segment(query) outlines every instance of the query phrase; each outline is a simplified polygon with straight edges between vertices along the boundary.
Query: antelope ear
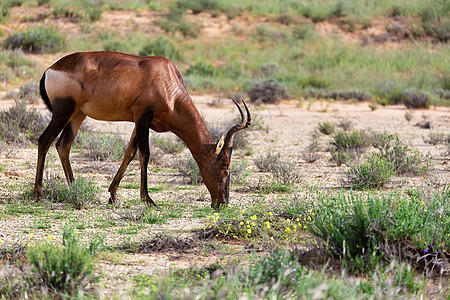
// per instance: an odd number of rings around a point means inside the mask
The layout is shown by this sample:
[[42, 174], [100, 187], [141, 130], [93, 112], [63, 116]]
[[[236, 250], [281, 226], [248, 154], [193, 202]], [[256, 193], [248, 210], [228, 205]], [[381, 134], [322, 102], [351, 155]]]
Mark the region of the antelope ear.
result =
[[224, 145], [224, 142], [225, 138], [224, 134], [223, 134], [217, 143], [216, 146], [215, 154], [218, 155], [221, 151]]

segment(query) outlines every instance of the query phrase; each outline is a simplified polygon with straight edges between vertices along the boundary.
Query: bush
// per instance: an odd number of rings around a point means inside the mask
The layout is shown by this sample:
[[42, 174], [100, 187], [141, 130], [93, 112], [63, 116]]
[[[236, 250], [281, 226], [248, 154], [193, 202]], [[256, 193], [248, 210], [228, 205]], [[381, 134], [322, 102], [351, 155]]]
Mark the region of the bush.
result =
[[75, 231], [74, 227], [65, 227], [63, 230], [63, 242], [62, 246], [58, 246], [52, 243], [49, 243], [28, 248], [27, 255], [32, 266], [36, 276], [29, 280], [34, 284], [44, 286], [57, 295], [81, 296], [77, 293], [83, 293], [83, 289], [87, 288], [90, 280], [92, 279], [94, 270], [93, 261], [94, 256], [101, 248], [103, 243], [104, 237], [97, 236], [96, 238], [92, 239], [88, 247], [83, 247], [80, 242], [80, 237]]
[[174, 4], [178, 7], [186, 10], [187, 9], [192, 10], [193, 14], [198, 14], [202, 12], [207, 11], [221, 10], [220, 2], [213, 0], [179, 0]]
[[402, 144], [397, 134], [375, 133], [373, 139], [373, 146], [380, 151], [380, 156], [388, 161], [391, 165], [396, 175], [423, 175], [431, 168], [431, 155], [424, 156], [417, 150], [412, 150], [407, 146]]
[[15, 104], [16, 105], [6, 110], [0, 111], [0, 140], [9, 143], [22, 143], [28, 140], [28, 141], [37, 142], [38, 137], [44, 130], [46, 128], [47, 122], [35, 109], [27, 109], [26, 104], [22, 101], [16, 101]]
[[280, 155], [275, 155], [269, 152], [265, 154], [267, 155], [260, 156], [255, 159], [255, 164], [261, 171], [268, 172], [272, 173], [275, 183], [280, 184], [285, 186], [289, 186], [300, 181], [301, 177], [300, 172], [296, 169], [297, 163], [293, 161], [282, 160]]
[[82, 153], [85, 157], [92, 159], [96, 161], [114, 160], [121, 160], [123, 157], [126, 146], [127, 146], [125, 142], [119, 134], [112, 134], [97, 132], [81, 131], [78, 135], [75, 144], [77, 147], [81, 147]]
[[221, 69], [209, 63], [199, 62], [192, 66], [186, 71], [186, 75], [198, 75], [208, 77], [214, 77], [219, 75], [223, 72], [222, 71]]
[[154, 144], [165, 153], [171, 154], [178, 153], [182, 152], [186, 147], [186, 146], [182, 140], [177, 137], [166, 137], [154, 136], [152, 139], [152, 143]]
[[145, 56], [162, 56], [168, 58], [172, 60], [181, 60], [182, 56], [176, 47], [171, 41], [170, 39], [166, 37], [161, 35], [155, 41], [151, 42], [142, 48], [138, 55]]
[[450, 11], [450, 3], [446, 0], [431, 0], [420, 13], [420, 16], [422, 20], [422, 26], [425, 32], [430, 35], [435, 37], [444, 43], [450, 40], [450, 21], [449, 17]]
[[252, 173], [249, 162], [245, 160], [239, 160], [237, 161], [233, 161], [230, 168], [231, 179], [231, 183], [233, 184], [240, 185], [245, 185], [248, 177], [252, 174]]
[[350, 167], [346, 174], [347, 174], [347, 178], [352, 188], [357, 189], [365, 189], [382, 188], [386, 183], [390, 182], [391, 177], [395, 174], [395, 171], [393, 170], [391, 162], [384, 157], [378, 154], [372, 153], [366, 160], [364, 163], [356, 164]]
[[250, 102], [257, 103], [265, 103], [274, 104], [278, 103], [283, 99], [288, 99], [289, 97], [287, 91], [283, 85], [279, 83], [272, 79], [266, 80], [262, 82], [255, 84], [249, 92], [248, 94]]
[[68, 185], [67, 182], [54, 177], [52, 178], [47, 178], [45, 182], [44, 189], [44, 193], [50, 201], [60, 203], [68, 203], [74, 208], [78, 210], [85, 208], [89, 205], [93, 203], [97, 200], [98, 188], [94, 182], [84, 179], [83, 177], [75, 178], [72, 184]]
[[319, 132], [320, 132], [325, 135], [330, 135], [334, 133], [335, 129], [335, 128], [334, 124], [327, 122], [322, 122], [324, 123], [319, 123], [318, 128]]
[[309, 163], [313, 163], [319, 159], [319, 155], [318, 152], [320, 151], [320, 147], [318, 138], [318, 132], [316, 131], [311, 134], [312, 142], [307, 146], [305, 148], [302, 152], [302, 156], [305, 161]]
[[17, 33], [12, 35], [8, 36], [4, 42], [4, 48], [9, 49], [22, 49], [26, 51], [37, 53], [52, 53], [60, 51], [65, 48], [65, 40], [62, 35], [57, 29], [53, 27], [48, 27], [41, 26], [37, 27], [34, 27], [24, 32]]
[[446, 267], [439, 258], [443, 256], [443, 252], [450, 250], [450, 237], [447, 233], [450, 229], [450, 212], [448, 199], [450, 191], [447, 187], [442, 190], [429, 195], [420, 190], [412, 190], [408, 195], [395, 192], [388, 195], [331, 193], [318, 193], [303, 203], [305, 204], [303, 217], [308, 220], [307, 227], [310, 233], [326, 242], [325, 246], [331, 251], [343, 259], [352, 263], [359, 269], [375, 268], [377, 264], [365, 265], [379, 255], [383, 259], [389, 261], [396, 259], [409, 260], [414, 266], [422, 269], [435, 267], [437, 273], [444, 271]]
[[181, 175], [185, 178], [186, 178], [189, 184], [198, 185], [204, 182], [199, 168], [195, 160], [192, 156], [191, 154], [186, 153], [185, 157], [177, 160], [174, 166], [174, 168], [178, 169]]
[[424, 93], [418, 90], [414, 89], [410, 89], [403, 91], [401, 95], [402, 101], [402, 103], [409, 109], [428, 109], [431, 105], [431, 103], [429, 97]]

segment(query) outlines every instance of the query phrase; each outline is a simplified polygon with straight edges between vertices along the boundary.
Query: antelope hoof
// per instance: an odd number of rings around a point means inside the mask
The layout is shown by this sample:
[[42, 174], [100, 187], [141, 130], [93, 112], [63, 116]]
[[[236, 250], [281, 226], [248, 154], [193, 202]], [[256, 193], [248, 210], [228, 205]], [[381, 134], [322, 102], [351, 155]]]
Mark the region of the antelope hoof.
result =
[[120, 206], [120, 201], [118, 201], [115, 193], [111, 193], [111, 195], [108, 202], [108, 205], [119, 206]]
[[161, 210], [161, 208], [150, 198], [146, 198], [143, 200], [144, 202], [147, 206], [151, 206], [157, 210]]

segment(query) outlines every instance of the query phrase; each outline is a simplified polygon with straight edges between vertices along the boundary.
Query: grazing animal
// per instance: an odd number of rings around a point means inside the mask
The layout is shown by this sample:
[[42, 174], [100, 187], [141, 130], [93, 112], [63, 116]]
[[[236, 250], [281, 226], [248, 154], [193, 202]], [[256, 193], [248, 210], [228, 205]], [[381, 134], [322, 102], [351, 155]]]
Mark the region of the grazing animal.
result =
[[110, 194], [109, 204], [117, 203], [116, 191], [129, 163], [139, 149], [141, 176], [140, 198], [146, 203], [158, 207], [148, 194], [147, 181], [147, 169], [149, 158], [149, 128], [157, 132], [171, 131], [183, 140], [191, 152], [199, 167], [205, 184], [211, 195], [211, 206], [216, 209], [222, 204], [228, 204], [229, 198], [230, 166], [234, 133], [250, 126], [252, 119], [248, 108], [243, 101], [247, 117], [237, 102], [233, 100], [240, 112], [242, 122], [232, 127], [215, 145], [200, 115], [187, 91], [181, 75], [176, 66], [169, 60], [160, 56], [145, 57], [113, 52], [102, 51], [98, 52], [81, 52], [68, 55], [60, 59], [45, 71], [40, 81], [40, 93], [52, 116], [50, 123], [38, 140], [38, 156], [34, 191], [38, 201], [43, 198], [42, 182], [45, 158], [51, 144], [62, 131], [56, 146], [68, 183], [73, 182], [73, 174], [69, 159], [71, 145], [84, 119], [88, 116], [94, 119], [108, 121], [125, 121], [134, 122], [135, 126], [129, 142], [122, 162], [108, 190]]

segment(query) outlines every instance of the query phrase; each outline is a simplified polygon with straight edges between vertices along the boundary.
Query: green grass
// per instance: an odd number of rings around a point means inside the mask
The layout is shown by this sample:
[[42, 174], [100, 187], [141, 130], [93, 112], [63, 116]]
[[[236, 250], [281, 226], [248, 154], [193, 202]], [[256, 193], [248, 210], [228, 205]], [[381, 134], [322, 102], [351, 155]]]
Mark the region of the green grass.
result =
[[417, 258], [429, 252], [430, 256], [423, 258], [428, 263], [436, 259], [450, 248], [450, 213], [448, 200], [450, 195], [450, 188], [446, 187], [431, 194], [419, 189], [410, 190], [408, 193], [392, 192], [386, 195], [373, 193], [366, 194], [337, 192], [338, 193], [322, 192], [316, 192], [313, 197], [309, 197], [302, 203], [304, 207], [301, 218], [306, 220], [307, 230], [313, 235], [323, 240], [325, 247], [336, 255], [349, 262], [348, 267], [366, 271], [374, 268], [381, 258], [389, 261], [398, 256], [426, 269], [427, 263], [423, 264]]

